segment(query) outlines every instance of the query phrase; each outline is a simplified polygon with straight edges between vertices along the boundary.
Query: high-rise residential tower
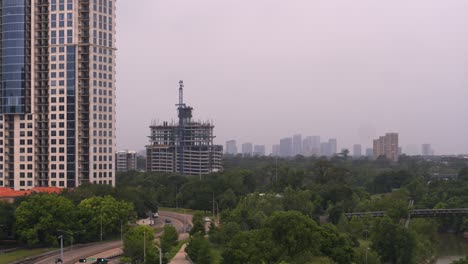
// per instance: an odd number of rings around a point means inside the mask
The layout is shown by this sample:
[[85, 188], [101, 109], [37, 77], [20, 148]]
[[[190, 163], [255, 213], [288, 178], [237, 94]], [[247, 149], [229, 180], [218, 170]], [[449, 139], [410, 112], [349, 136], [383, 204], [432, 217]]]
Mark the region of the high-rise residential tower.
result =
[[241, 147], [242, 148], [242, 152], [243, 156], [252, 156], [253, 150], [253, 144], [251, 143], [243, 143]]
[[266, 150], [266, 149], [265, 145], [254, 145], [253, 152], [253, 156], [265, 156]]
[[302, 136], [301, 134], [297, 134], [293, 136], [292, 141], [292, 155], [294, 156], [298, 155], [302, 155], [303, 154], [302, 147]]
[[292, 138], [284, 138], [280, 140], [279, 151], [279, 156], [282, 157], [291, 157], [293, 152], [293, 146], [292, 142], [293, 142]]
[[237, 147], [237, 143], [236, 140], [229, 140], [227, 141], [226, 142], [226, 154], [231, 155], [237, 155], [238, 151]]
[[115, 163], [116, 171], [119, 172], [125, 172], [135, 170], [137, 170], [137, 155], [136, 151], [130, 151], [124, 150], [126, 151], [120, 151], [116, 152], [115, 157]]
[[398, 161], [398, 158], [400, 154], [398, 142], [398, 134], [396, 133], [388, 133], [384, 136], [379, 137], [379, 139], [375, 139], [373, 142], [373, 152], [374, 158], [379, 158], [377, 157], [383, 156], [388, 159], [394, 161]]
[[421, 147], [422, 151], [422, 156], [432, 156], [434, 153], [433, 148], [432, 150], [431, 144], [428, 144], [426, 143], [421, 145], [423, 146]]
[[359, 144], [354, 144], [353, 147], [353, 157], [359, 159], [362, 155], [362, 146]]
[[114, 161], [115, 145], [115, 0], [1, 0], [0, 5], [1, 33], [0, 76], [0, 187], [9, 187], [15, 189], [29, 189], [42, 186], [75, 187], [86, 182], [115, 185]]
[[328, 143], [330, 148], [331, 154], [332, 157], [333, 155], [337, 154], [337, 139], [332, 138], [330, 139], [329, 139]]

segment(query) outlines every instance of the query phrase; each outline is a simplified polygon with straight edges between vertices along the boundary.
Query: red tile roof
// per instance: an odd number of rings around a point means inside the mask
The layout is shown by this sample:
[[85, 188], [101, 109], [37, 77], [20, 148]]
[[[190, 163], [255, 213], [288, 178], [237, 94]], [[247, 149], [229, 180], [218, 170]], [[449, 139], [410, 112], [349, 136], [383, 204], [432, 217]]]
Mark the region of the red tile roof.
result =
[[37, 187], [33, 188], [30, 190], [16, 191], [10, 188], [6, 187], [0, 187], [0, 198], [13, 197], [18, 197], [26, 195], [29, 195], [33, 193], [59, 193], [63, 190], [62, 189], [57, 187]]

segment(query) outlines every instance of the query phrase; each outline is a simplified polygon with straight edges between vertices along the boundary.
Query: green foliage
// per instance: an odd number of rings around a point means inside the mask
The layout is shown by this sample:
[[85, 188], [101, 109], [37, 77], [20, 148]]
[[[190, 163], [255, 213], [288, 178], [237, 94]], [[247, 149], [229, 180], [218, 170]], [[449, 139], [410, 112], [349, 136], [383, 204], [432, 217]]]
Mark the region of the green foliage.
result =
[[205, 233], [205, 226], [204, 215], [201, 213], [198, 212], [194, 214], [192, 220], [193, 226], [189, 233], [192, 235], [197, 235], [195, 234], [204, 235]]
[[450, 264], [468, 264], [468, 256], [466, 257], [461, 259], [453, 262]]
[[19, 240], [31, 246], [40, 245], [58, 245], [57, 235], [59, 230], [71, 230], [76, 228], [73, 221], [76, 217], [76, 211], [72, 202], [63, 197], [57, 195], [41, 194], [35, 194], [37, 195], [32, 195], [22, 202], [15, 211], [15, 221], [16, 233]]
[[210, 244], [206, 239], [199, 235], [194, 235], [191, 239], [186, 249], [187, 254], [188, 254], [193, 262], [197, 264], [208, 264], [212, 263], [212, 256], [210, 248]]
[[111, 196], [107, 196], [103, 197], [94, 197], [83, 200], [78, 206], [78, 212], [81, 226], [86, 227], [87, 231], [85, 237], [89, 240], [100, 236], [101, 228], [102, 227], [103, 238], [106, 238], [110, 234], [119, 233], [121, 221], [126, 224], [130, 220], [132, 219], [133, 207], [130, 203], [123, 201], [118, 201]]
[[15, 228], [13, 228], [14, 222], [15, 221], [14, 214], [15, 208], [13, 204], [2, 201], [0, 201], [0, 240], [5, 239], [7, 239], [10, 235], [14, 235], [10, 232]]
[[343, 264], [352, 263], [354, 256], [354, 252], [350, 238], [345, 234], [340, 234], [337, 228], [331, 224], [327, 224], [320, 228], [321, 242], [320, 246], [320, 250], [323, 254], [332, 258], [335, 262], [339, 264]]
[[377, 225], [372, 232], [371, 241], [372, 239], [372, 249], [379, 253], [382, 261], [398, 264], [409, 264], [417, 262], [415, 256], [416, 243], [414, 234], [405, 229], [400, 225], [393, 223], [390, 218], [384, 218], [377, 222]]
[[161, 247], [163, 251], [163, 252], [167, 252], [171, 251], [172, 247], [173, 247], [178, 244], [177, 243], [178, 236], [177, 231], [175, 227], [171, 225], [166, 225], [164, 228], [164, 232], [160, 239], [161, 243]]
[[132, 263], [143, 263], [144, 255], [144, 249], [146, 245], [146, 263], [157, 263], [158, 259], [158, 253], [154, 243], [154, 233], [152, 228], [148, 226], [137, 226], [132, 228], [124, 235], [124, 246], [123, 250], [124, 252], [124, 256], [132, 260]]

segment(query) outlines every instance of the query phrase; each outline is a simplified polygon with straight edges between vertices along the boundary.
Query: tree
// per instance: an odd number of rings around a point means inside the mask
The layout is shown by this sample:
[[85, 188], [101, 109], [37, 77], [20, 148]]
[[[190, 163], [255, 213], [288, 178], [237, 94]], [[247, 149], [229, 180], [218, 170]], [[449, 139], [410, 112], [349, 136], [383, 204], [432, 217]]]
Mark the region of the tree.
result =
[[321, 227], [320, 231], [321, 235], [320, 251], [325, 255], [333, 259], [337, 264], [343, 264], [352, 263], [354, 258], [354, 252], [351, 241], [346, 234], [340, 234], [335, 226], [330, 224], [328, 224]]
[[186, 249], [186, 251], [189, 256], [194, 263], [199, 264], [208, 264], [212, 263], [212, 257], [209, 242], [200, 235], [198, 234], [194, 236], [193, 236], [190, 241]]
[[[130, 258], [132, 261], [132, 263], [143, 263], [143, 259], [147, 259], [145, 263], [158, 263], [158, 254], [156, 248], [154, 244], [154, 231], [151, 227], [147, 226], [137, 226], [132, 228], [124, 235], [124, 256]], [[144, 255], [144, 246], [146, 246], [146, 258]]]
[[176, 245], [177, 245], [178, 236], [177, 231], [175, 227], [171, 225], [166, 225], [164, 228], [164, 232], [160, 239], [161, 243], [161, 247], [164, 252], [168, 252]]
[[58, 234], [58, 230], [71, 230], [76, 228], [76, 222], [75, 207], [71, 201], [55, 194], [35, 194], [30, 196], [19, 205], [15, 212], [15, 221], [16, 233], [19, 240], [31, 246], [39, 245], [58, 246], [58, 241], [56, 235]]
[[318, 244], [315, 242], [319, 240], [319, 228], [315, 221], [299, 212], [293, 211], [287, 212], [275, 212], [266, 220], [265, 227], [267, 229], [271, 232], [272, 242], [276, 247], [280, 247], [278, 259], [285, 260], [287, 261], [297, 256], [305, 254], [313, 254], [318, 252]]
[[7, 202], [1, 201], [0, 202], [0, 239], [5, 239], [12, 235], [13, 228], [14, 222], [15, 221], [14, 214], [15, 208], [13, 204]]
[[83, 228], [87, 230], [86, 235], [86, 240], [95, 240], [101, 236], [101, 228], [102, 227], [103, 240], [110, 235], [120, 233], [121, 222], [126, 223], [133, 218], [133, 205], [124, 201], [118, 201], [111, 196], [106, 196], [104, 197], [94, 197], [83, 200], [78, 206], [80, 221]]
[[202, 214], [198, 212], [194, 214], [192, 220], [193, 226], [189, 233], [192, 235], [199, 234], [203, 235], [205, 234], [205, 230], [204, 219], [203, 214]]
[[414, 253], [416, 245], [414, 235], [400, 225], [393, 223], [391, 219], [386, 217], [377, 222], [377, 225], [372, 232], [371, 241], [372, 239], [372, 249], [379, 253], [382, 262], [388, 262], [394, 264], [410, 264], [415, 263]]
[[274, 263], [275, 258], [278, 254], [276, 252], [279, 247], [274, 245], [271, 235], [271, 232], [264, 230], [252, 230], [250, 231], [245, 231], [237, 233], [226, 246], [225, 250], [223, 252], [223, 263], [230, 264], [246, 264], [269, 263]]

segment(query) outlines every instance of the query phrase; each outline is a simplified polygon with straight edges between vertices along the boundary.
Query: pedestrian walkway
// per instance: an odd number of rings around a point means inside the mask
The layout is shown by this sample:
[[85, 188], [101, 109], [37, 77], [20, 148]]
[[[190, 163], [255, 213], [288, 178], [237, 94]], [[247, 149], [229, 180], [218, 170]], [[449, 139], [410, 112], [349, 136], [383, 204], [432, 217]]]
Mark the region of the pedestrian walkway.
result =
[[188, 244], [184, 244], [175, 256], [170, 262], [170, 264], [191, 264], [191, 263], [188, 259], [187, 261], [185, 249], [187, 245]]

